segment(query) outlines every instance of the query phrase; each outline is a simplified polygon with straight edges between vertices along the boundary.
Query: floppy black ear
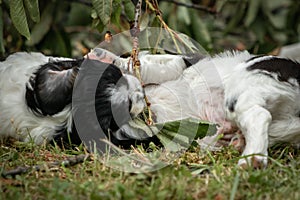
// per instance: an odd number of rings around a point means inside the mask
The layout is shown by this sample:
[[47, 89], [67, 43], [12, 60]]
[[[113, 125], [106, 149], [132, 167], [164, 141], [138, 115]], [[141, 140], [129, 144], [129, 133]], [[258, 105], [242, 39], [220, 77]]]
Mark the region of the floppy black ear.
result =
[[[99, 78], [95, 95], [95, 105], [96, 113], [99, 123], [104, 131], [106, 132], [109, 130], [114, 131], [118, 130], [120, 126], [127, 122], [131, 119], [129, 111], [130, 109], [130, 103], [128, 97], [128, 83], [124, 76], [119, 68], [109, 63], [105, 69], [102, 74], [98, 74]], [[119, 92], [118, 99], [112, 98], [112, 95]], [[99, 62], [91, 61], [91, 63], [101, 63]]]
[[[115, 120], [112, 109], [111, 98], [111, 91], [117, 88], [117, 84], [123, 85], [127, 84], [121, 71], [115, 66], [95, 60], [85, 59], [81, 66], [80, 71], [75, 83], [72, 102], [72, 112], [75, 125], [79, 135], [87, 146], [90, 146], [89, 142], [98, 141], [96, 142], [102, 145], [96, 147], [105, 152], [107, 144], [101, 141], [109, 138], [115, 145], [117, 143], [114, 138], [110, 137], [109, 132], [113, 132], [119, 129], [119, 126], [128, 121], [129, 113], [129, 105], [126, 105], [120, 102], [120, 108], [116, 109], [118, 113], [118, 124]], [[128, 116], [123, 117], [126, 112]]]
[[[72, 110], [74, 122], [79, 136], [88, 147], [92, 141], [97, 141], [97, 147], [101, 151], [105, 152], [108, 148], [107, 143], [101, 141], [107, 139], [109, 139], [114, 144], [126, 148], [130, 148], [131, 145], [142, 144], [140, 143], [147, 144], [151, 141], [158, 142], [155, 141], [156, 137], [149, 138], [144, 132], [127, 124], [130, 119], [131, 121], [130, 111], [131, 101], [127, 98], [122, 98], [128, 96], [129, 81], [119, 68], [114, 65], [101, 62], [97, 60], [85, 59], [81, 66], [80, 71], [75, 83], [72, 102]], [[113, 98], [114, 94], [119, 98]]]
[[28, 106], [35, 112], [44, 115], [52, 115], [56, 114], [64, 109], [67, 105], [71, 103], [73, 86], [76, 77], [82, 60], [68, 60], [66, 61], [52, 62], [50, 61], [39, 68], [30, 79], [28, 84], [26, 86], [26, 101]]

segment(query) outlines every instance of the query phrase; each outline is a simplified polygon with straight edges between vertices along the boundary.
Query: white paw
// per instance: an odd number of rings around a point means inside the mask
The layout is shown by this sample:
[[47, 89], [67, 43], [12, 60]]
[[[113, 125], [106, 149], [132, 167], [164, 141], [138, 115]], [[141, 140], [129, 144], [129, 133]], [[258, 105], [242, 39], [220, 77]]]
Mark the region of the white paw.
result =
[[268, 160], [267, 159], [267, 155], [243, 155], [247, 157], [243, 158], [242, 158], [238, 161], [238, 165], [245, 169], [246, 168], [251, 167], [257, 169], [261, 169], [266, 167], [267, 165]]

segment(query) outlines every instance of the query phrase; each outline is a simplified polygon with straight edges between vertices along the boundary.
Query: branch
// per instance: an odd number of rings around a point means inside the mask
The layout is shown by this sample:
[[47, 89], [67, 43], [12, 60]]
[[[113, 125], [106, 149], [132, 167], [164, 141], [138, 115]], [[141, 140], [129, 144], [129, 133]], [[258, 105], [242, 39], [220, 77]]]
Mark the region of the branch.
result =
[[5, 178], [9, 176], [14, 176], [27, 173], [31, 171], [45, 171], [45, 169], [60, 166], [68, 167], [84, 162], [85, 160], [89, 160], [91, 159], [91, 155], [89, 154], [81, 154], [83, 155], [79, 155], [72, 157], [70, 157], [62, 161], [58, 161], [49, 163], [45, 165], [36, 165], [27, 167], [25, 166], [20, 166], [12, 170], [7, 171], [3, 171], [1, 174], [2, 177]]
[[[142, 0], [138, 0], [138, 1], [135, 8], [135, 17], [133, 27], [130, 31], [133, 41], [133, 47], [131, 55], [131, 59], [134, 71], [136, 76], [142, 84], [143, 85], [144, 85], [142, 79], [141, 80], [140, 67], [140, 61], [138, 57], [139, 53], [139, 41], [138, 37], [140, 32], [139, 23], [139, 22], [141, 11]], [[146, 121], [146, 122], [148, 125], [152, 125], [153, 124], [152, 113], [150, 107], [151, 104], [148, 99], [146, 95], [145, 96], [144, 98], [145, 100], [148, 112], [148, 117], [145, 117]]]
[[174, 0], [159, 0], [162, 1], [169, 2], [175, 4], [179, 6], [183, 6], [185, 7], [194, 9], [203, 11], [207, 12], [211, 14], [217, 14], [217, 12], [214, 8], [210, 8], [205, 6], [194, 4], [189, 4], [181, 2]]

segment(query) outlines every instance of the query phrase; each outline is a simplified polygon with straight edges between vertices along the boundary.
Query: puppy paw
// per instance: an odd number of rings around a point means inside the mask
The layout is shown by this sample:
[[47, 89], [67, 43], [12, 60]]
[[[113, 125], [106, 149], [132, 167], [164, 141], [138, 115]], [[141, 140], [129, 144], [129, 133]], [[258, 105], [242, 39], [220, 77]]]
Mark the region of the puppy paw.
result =
[[232, 136], [230, 143], [228, 144], [232, 146], [241, 153], [244, 151], [246, 144], [245, 139], [241, 132], [242, 131], [237, 131], [235, 135], [234, 136], [233, 138]]
[[250, 167], [256, 169], [261, 169], [266, 168], [267, 164], [267, 156], [261, 155], [255, 155], [251, 156], [251, 155], [245, 158], [241, 158], [238, 162], [238, 164], [241, 168], [246, 169]]

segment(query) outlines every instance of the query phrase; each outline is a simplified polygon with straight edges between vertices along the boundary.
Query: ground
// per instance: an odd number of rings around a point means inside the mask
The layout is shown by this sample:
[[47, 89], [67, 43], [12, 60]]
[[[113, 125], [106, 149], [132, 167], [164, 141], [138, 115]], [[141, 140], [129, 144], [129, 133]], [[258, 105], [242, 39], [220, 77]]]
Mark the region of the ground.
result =
[[300, 189], [299, 150], [289, 146], [278, 146], [270, 149], [270, 161], [267, 169], [242, 169], [236, 165], [239, 158], [239, 152], [229, 147], [217, 152], [203, 152], [196, 148], [190, 149], [174, 160], [168, 166], [153, 172], [136, 174], [123, 172], [110, 168], [100, 162], [101, 158], [93, 156], [88, 160], [70, 167], [60, 166], [48, 167], [47, 163], [58, 161], [80, 154], [85, 154], [84, 149], [65, 150], [52, 146], [38, 146], [19, 142], [3, 141], [0, 146], [0, 172], [13, 169], [19, 166], [29, 166], [38, 165], [43, 167], [43, 171], [33, 171], [13, 177], [0, 178], [0, 199], [212, 199], [216, 200], [235, 199], [300, 199]]

